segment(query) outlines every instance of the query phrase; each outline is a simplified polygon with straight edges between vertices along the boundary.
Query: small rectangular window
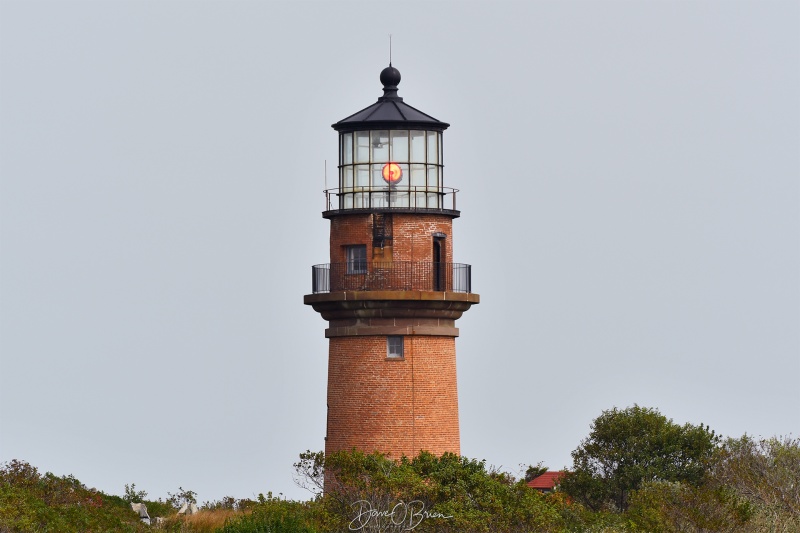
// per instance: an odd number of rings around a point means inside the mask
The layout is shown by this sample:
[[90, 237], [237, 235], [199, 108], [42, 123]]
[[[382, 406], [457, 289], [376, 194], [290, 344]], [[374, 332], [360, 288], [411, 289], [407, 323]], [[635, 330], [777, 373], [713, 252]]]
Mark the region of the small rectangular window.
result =
[[404, 358], [404, 336], [387, 336], [387, 358]]
[[367, 272], [367, 266], [366, 245], [351, 245], [346, 247], [347, 274], [363, 274]]

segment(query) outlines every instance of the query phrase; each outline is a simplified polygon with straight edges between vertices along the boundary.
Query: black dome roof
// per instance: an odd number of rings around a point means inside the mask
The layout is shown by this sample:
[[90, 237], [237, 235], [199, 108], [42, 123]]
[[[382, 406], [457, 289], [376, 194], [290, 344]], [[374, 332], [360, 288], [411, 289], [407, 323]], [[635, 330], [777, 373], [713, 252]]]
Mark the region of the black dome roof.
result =
[[380, 73], [380, 80], [383, 85], [384, 96], [380, 97], [376, 103], [349, 116], [332, 125], [336, 131], [350, 131], [381, 128], [392, 129], [429, 129], [441, 131], [449, 127], [448, 123], [442, 122], [403, 102], [403, 98], [397, 95], [397, 87], [401, 79], [400, 71], [395, 68], [391, 64]]

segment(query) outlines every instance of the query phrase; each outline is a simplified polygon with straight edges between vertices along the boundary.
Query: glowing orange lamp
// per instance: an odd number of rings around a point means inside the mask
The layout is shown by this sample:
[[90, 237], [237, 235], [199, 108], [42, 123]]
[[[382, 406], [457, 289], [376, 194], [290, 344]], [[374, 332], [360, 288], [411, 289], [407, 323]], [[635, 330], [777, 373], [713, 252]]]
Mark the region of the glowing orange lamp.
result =
[[402, 170], [398, 163], [390, 162], [385, 164], [382, 170], [382, 176], [385, 181], [390, 185], [398, 183], [402, 178]]

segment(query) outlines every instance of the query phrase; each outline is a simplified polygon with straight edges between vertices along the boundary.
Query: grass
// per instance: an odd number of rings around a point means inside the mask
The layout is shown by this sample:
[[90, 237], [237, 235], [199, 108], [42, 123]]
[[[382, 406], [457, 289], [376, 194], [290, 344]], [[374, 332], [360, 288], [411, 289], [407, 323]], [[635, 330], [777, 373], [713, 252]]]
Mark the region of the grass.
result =
[[196, 514], [185, 516], [174, 515], [165, 520], [164, 529], [168, 531], [176, 531], [198, 533], [212, 533], [222, 528], [229, 519], [242, 516], [249, 514], [250, 511], [237, 511], [230, 509], [217, 509], [213, 510], [201, 510]]

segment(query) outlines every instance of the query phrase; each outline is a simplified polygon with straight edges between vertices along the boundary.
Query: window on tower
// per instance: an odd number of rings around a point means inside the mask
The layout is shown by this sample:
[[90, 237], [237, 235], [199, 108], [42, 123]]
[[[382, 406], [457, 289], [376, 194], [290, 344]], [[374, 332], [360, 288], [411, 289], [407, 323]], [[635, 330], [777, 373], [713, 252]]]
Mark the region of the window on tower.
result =
[[346, 248], [346, 252], [347, 274], [363, 274], [367, 272], [367, 258], [366, 245], [350, 245], [345, 247]]
[[387, 358], [404, 358], [404, 336], [387, 336]]

